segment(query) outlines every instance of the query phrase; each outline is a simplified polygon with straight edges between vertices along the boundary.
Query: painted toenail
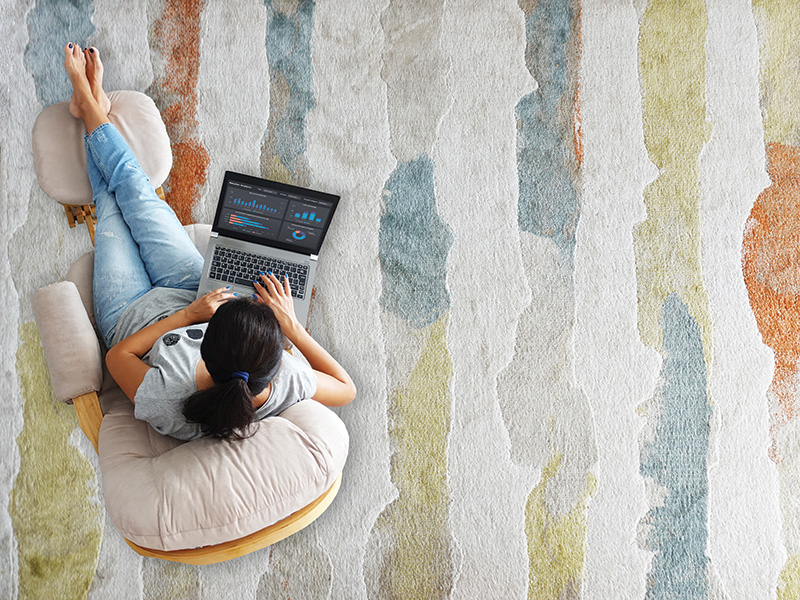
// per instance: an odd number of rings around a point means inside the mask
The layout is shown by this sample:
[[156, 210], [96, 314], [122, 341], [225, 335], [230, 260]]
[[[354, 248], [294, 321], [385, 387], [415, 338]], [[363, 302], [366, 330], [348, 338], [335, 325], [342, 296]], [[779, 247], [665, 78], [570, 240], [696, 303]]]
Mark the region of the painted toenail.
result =
[[73, 48], [73, 44], [71, 43], [69, 43], [69, 48]]

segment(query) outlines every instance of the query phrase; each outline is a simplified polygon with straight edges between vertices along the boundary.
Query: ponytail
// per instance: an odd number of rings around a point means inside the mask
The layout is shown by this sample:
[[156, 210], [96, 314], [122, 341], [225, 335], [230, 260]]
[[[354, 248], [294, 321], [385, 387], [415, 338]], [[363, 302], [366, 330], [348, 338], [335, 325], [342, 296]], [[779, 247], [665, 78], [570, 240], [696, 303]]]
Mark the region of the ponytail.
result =
[[255, 410], [253, 406], [254, 395], [250, 391], [248, 385], [241, 379], [232, 379], [219, 384], [215, 383], [212, 387], [195, 393], [185, 401], [183, 414], [188, 420], [202, 424], [204, 433], [218, 439], [240, 440], [251, 436], [254, 432], [252, 425], [255, 420]]
[[185, 401], [183, 413], [187, 420], [201, 424], [205, 434], [221, 439], [238, 440], [250, 437], [255, 431], [256, 412], [253, 403], [257, 395], [263, 391], [279, 370], [283, 349], [283, 338], [280, 326], [271, 309], [265, 305], [249, 299], [230, 300], [219, 307], [209, 323], [201, 347], [201, 355], [214, 382], [211, 388], [196, 392]]

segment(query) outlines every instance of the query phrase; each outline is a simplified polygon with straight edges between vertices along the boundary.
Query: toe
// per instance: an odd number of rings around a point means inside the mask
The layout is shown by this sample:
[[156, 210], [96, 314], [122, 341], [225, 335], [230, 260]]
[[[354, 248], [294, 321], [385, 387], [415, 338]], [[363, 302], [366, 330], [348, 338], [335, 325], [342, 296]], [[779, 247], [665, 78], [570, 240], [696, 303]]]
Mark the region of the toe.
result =
[[65, 56], [66, 58], [74, 60], [79, 58], [81, 54], [80, 48], [77, 44], [70, 42], [65, 47]]

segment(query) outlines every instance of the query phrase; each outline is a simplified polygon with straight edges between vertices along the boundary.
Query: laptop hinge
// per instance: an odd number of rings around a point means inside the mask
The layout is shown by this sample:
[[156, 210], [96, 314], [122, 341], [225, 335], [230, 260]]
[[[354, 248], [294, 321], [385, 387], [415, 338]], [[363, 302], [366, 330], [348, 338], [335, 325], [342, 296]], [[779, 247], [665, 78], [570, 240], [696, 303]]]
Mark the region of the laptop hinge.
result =
[[219, 235], [218, 232], [216, 232], [212, 231], [210, 235], [211, 238], [218, 238]]
[[318, 260], [318, 255], [312, 255], [314, 254], [310, 255], [310, 260], [314, 260], [314, 261]]

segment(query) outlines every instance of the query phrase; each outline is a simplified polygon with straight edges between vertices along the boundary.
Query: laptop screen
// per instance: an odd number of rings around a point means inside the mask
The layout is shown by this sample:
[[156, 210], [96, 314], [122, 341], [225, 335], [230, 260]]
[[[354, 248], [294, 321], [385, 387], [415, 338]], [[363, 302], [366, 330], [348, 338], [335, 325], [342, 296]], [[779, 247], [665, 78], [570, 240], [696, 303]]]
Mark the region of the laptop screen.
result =
[[310, 255], [318, 254], [339, 200], [339, 196], [240, 174], [227, 171], [225, 176], [212, 230], [226, 236]]

